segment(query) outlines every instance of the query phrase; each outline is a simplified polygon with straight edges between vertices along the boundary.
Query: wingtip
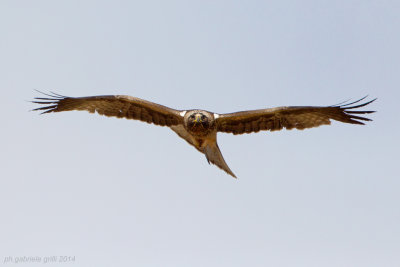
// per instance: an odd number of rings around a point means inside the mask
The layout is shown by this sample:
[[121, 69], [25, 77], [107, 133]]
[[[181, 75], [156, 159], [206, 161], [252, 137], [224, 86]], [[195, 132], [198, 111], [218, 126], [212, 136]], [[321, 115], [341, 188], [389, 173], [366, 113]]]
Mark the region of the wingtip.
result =
[[60, 99], [65, 98], [67, 97], [53, 92], [51, 90], [49, 95], [49, 93], [46, 93], [36, 89], [33, 89], [36, 91], [41, 94], [45, 95], [52, 98], [53, 99]]
[[361, 107], [369, 104], [377, 100], [379, 98], [375, 98], [366, 102], [355, 106], [350, 106], [352, 105], [360, 102], [364, 100], [370, 96], [368, 95], [365, 96], [359, 99], [352, 102], [348, 103], [351, 99], [349, 99], [345, 101], [339, 103], [331, 106], [332, 107], [339, 107], [348, 109]]
[[336, 114], [339, 115], [331, 118], [342, 122], [362, 125], [366, 124], [360, 121], [373, 121], [370, 119], [359, 115], [364, 114], [369, 114], [374, 113], [377, 111], [365, 110], [356, 110], [358, 109], [366, 106], [377, 100], [377, 98], [374, 98], [370, 100], [366, 100], [366, 102], [362, 102], [369, 96], [367, 95], [357, 100], [350, 103], [342, 103], [338, 105], [332, 106], [331, 107], [335, 108], [337, 112], [342, 113], [340, 114]]

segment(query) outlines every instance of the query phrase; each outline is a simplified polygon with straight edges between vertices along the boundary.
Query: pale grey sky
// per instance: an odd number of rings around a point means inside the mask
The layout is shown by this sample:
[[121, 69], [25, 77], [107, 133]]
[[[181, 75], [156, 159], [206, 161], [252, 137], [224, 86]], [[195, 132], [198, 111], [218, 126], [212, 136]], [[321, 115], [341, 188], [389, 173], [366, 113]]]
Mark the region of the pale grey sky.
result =
[[[0, 85], [3, 95], [2, 106], [0, 205], [0, 264], [11, 266], [16, 262], [4, 262], [18, 257], [75, 256], [75, 262], [49, 263], [45, 266], [356, 266], [400, 266], [400, 220], [399, 135], [398, 103], [400, 96], [400, 1], [114, 1], [28, 1], [2, 0], [0, 6]], [[28, 111], [36, 106], [26, 101], [37, 95], [33, 88], [73, 96], [108, 94], [128, 94], [179, 109], [200, 108], [220, 113], [287, 105], [332, 105], [350, 98], [356, 99], [368, 94], [379, 99], [369, 107], [379, 112], [370, 116], [374, 121], [362, 126], [334, 123], [330, 126], [301, 131], [266, 132], [240, 136], [219, 133], [219, 145], [226, 160], [239, 179], [235, 180], [214, 166], [208, 166], [206, 158], [169, 129], [134, 121], [113, 119], [82, 112], [59, 113], [41, 116]]]

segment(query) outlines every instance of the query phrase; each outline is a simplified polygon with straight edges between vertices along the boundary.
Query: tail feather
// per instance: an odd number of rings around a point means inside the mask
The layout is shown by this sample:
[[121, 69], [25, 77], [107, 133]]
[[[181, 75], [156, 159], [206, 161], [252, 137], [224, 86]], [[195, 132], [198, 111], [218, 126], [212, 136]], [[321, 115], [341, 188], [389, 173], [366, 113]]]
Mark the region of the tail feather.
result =
[[237, 178], [233, 172], [230, 169], [225, 161], [219, 148], [217, 143], [210, 143], [212, 144], [207, 144], [204, 148], [204, 153], [206, 156], [208, 163], [212, 162], [211, 163], [217, 166], [235, 178]]

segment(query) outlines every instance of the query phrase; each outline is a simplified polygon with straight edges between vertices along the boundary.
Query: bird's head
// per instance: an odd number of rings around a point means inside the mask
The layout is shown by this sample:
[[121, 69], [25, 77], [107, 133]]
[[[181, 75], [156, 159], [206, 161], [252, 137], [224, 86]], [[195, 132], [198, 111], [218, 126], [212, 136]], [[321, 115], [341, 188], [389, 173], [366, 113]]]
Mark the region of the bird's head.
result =
[[202, 133], [206, 134], [212, 128], [213, 124], [213, 116], [211, 113], [204, 111], [196, 110], [194, 111], [188, 112], [185, 117], [186, 117], [185, 123], [186, 129], [195, 134], [202, 134]]

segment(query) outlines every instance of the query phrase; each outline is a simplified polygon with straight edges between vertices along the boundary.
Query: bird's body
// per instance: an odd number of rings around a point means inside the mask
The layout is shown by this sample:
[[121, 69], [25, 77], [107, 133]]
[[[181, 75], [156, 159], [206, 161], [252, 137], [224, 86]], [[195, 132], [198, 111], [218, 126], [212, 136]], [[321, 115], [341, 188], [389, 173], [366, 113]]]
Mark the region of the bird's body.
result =
[[353, 124], [365, 124], [361, 121], [371, 121], [369, 119], [358, 115], [375, 112], [354, 110], [367, 105], [375, 100], [352, 106], [366, 98], [348, 104], [323, 107], [313, 106], [283, 107], [246, 111], [224, 114], [219, 114], [199, 109], [189, 110], [176, 110], [151, 102], [130, 96], [116, 95], [80, 97], [74, 98], [53, 94], [44, 94], [48, 97], [35, 98], [34, 103], [47, 105], [34, 110], [43, 110], [43, 113], [77, 110], [85, 110], [92, 113], [96, 112], [102, 115], [122, 118], [139, 120], [161, 126], [167, 126], [206, 156], [208, 162], [214, 164], [236, 178], [226, 163], [217, 144], [217, 132], [223, 132], [237, 134], [249, 133], [268, 130], [272, 131], [286, 129], [304, 129], [330, 124], [330, 119]]
[[236, 177], [227, 165], [217, 144], [217, 126], [215, 122], [219, 115], [214, 113], [203, 110], [191, 110], [187, 111], [182, 111], [181, 114], [184, 118], [183, 124], [169, 127], [178, 134], [182, 138], [195, 147], [200, 152], [205, 154], [207, 161], [212, 163], [218, 166], [229, 174], [236, 178]]

